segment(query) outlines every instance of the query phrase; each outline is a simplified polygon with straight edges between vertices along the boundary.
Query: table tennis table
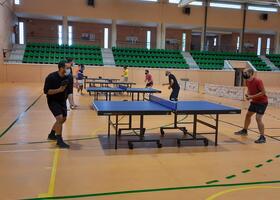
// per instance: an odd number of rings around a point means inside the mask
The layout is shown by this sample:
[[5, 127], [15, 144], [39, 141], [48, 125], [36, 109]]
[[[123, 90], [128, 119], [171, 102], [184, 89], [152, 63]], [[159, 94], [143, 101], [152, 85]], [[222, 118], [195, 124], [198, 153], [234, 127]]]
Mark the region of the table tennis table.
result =
[[137, 101], [140, 101], [140, 97], [141, 93], [143, 95], [142, 100], [145, 100], [145, 94], [148, 94], [161, 93], [161, 91], [153, 88], [134, 88], [126, 87], [121, 85], [118, 87], [91, 87], [87, 88], [87, 92], [91, 95], [93, 92], [94, 94], [94, 100], [98, 100], [99, 99], [99, 95], [100, 93], [104, 93], [105, 95], [105, 100], [107, 101], [111, 101], [113, 92], [114, 93], [125, 93], [131, 94], [131, 100], [133, 101], [135, 100], [134, 96], [137, 95]]
[[86, 84], [90, 86], [88, 87], [109, 87], [111, 85], [114, 87], [118, 87], [119, 85], [123, 85], [127, 87], [131, 87], [130, 88], [134, 85], [136, 85], [136, 83], [134, 82], [125, 82], [121, 81], [123, 82], [116, 81], [118, 82], [114, 81], [102, 81], [96, 80], [94, 81], [86, 81]]
[[98, 81], [99, 83], [99, 81], [102, 82], [100, 81], [107, 82], [116, 82], [121, 80], [117, 78], [91, 78], [87, 76], [84, 76], [84, 86], [85, 90], [87, 87], [87, 83]]
[[[219, 115], [222, 114], [240, 114], [242, 110], [235, 108], [206, 101], [182, 101], [174, 102], [150, 95], [149, 101], [94, 101], [92, 106], [99, 116], [108, 116], [108, 139], [110, 136], [110, 131], [111, 125], [115, 130], [115, 149], [118, 149], [118, 137], [120, 137], [122, 131], [130, 130], [134, 131], [138, 130], [140, 133], [137, 140], [128, 140], [128, 145], [130, 149], [133, 149], [133, 143], [140, 142], [156, 142], [158, 147], [158, 148], [162, 147], [160, 139], [145, 139], [144, 116], [149, 115], [155, 115], [159, 116], [164, 115], [171, 115], [173, 112], [174, 118], [174, 123], [172, 127], [164, 127], [160, 128], [161, 136], [165, 134], [164, 129], [178, 129], [184, 132], [184, 136], [181, 138], [177, 138], [177, 145], [180, 146], [182, 141], [197, 140], [202, 140], [207, 147], [208, 143], [208, 139], [204, 137], [197, 137], [197, 135], [211, 134], [215, 136], [215, 145], [218, 145]], [[201, 119], [197, 119], [199, 115], [215, 115], [214, 119], [215, 123], [214, 125]], [[193, 115], [193, 122], [178, 122], [178, 115]], [[198, 132], [197, 127], [198, 123], [202, 124], [214, 130], [214, 132]], [[178, 124], [186, 124], [184, 123], [193, 124], [193, 130], [191, 134], [185, 127], [179, 127]], [[132, 116], [139, 116], [139, 127], [132, 127]], [[120, 116], [129, 116], [128, 122], [119, 122]], [[114, 116], [116, 120], [112, 120]]]

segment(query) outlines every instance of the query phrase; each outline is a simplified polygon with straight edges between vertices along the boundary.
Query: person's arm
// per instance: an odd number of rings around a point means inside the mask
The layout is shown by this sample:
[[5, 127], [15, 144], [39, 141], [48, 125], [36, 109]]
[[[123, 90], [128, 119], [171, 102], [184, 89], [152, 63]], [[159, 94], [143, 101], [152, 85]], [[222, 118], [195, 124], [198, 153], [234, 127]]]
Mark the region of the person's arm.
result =
[[47, 77], [45, 81], [44, 88], [44, 93], [48, 95], [53, 95], [63, 92], [66, 88], [68, 86], [60, 86], [59, 88], [55, 89], [50, 89], [51, 87], [51, 85], [53, 81], [50, 77]]
[[46, 94], [50, 95], [54, 95], [60, 93], [65, 91], [63, 90], [65, 90], [67, 86], [60, 86], [59, 88], [55, 89], [48, 89], [48, 90]]
[[246, 96], [247, 100], [248, 100], [260, 97], [266, 95], [266, 92], [262, 82], [261, 80], [258, 86], [258, 87], [260, 91], [260, 92], [254, 95], [248, 95]]

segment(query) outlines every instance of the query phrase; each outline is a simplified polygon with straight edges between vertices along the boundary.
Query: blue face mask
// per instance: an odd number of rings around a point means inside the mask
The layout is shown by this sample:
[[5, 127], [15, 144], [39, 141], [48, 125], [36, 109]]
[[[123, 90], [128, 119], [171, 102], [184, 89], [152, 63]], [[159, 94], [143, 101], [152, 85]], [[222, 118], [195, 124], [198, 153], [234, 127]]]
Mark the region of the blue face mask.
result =
[[66, 69], [65, 75], [67, 76], [71, 74], [71, 69]]

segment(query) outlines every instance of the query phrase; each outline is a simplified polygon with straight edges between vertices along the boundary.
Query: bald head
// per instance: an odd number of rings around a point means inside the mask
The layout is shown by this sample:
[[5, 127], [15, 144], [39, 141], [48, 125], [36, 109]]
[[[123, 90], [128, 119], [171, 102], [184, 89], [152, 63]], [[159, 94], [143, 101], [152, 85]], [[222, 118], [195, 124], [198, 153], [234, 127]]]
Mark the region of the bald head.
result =
[[247, 79], [247, 80], [252, 78], [254, 74], [254, 70], [251, 68], [247, 68], [243, 70], [243, 78], [246, 79]]

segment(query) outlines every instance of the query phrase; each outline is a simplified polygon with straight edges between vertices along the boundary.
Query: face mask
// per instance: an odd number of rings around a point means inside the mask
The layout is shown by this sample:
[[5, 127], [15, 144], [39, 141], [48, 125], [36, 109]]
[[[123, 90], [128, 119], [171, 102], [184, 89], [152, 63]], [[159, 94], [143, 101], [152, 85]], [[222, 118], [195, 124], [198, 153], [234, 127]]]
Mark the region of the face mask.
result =
[[71, 70], [70, 69], [66, 69], [65, 72], [66, 77], [67, 76], [71, 74]]
[[243, 73], [243, 78], [247, 80], [248, 79], [250, 78], [250, 75], [246, 73]]

